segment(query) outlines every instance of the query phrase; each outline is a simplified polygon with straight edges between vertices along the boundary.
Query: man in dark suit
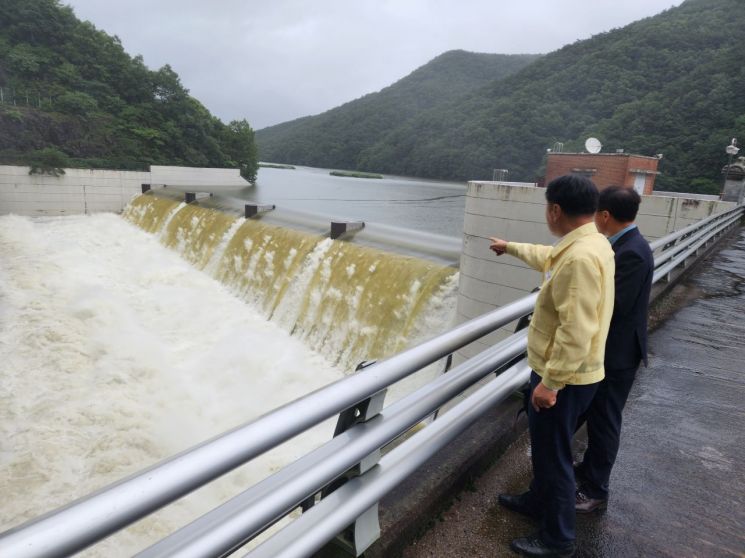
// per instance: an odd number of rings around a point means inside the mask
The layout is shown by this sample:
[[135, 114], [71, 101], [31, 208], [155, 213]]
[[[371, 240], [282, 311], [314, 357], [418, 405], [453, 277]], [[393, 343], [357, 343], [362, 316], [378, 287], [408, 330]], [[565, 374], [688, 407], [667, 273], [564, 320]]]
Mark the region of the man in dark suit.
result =
[[654, 268], [652, 251], [634, 223], [641, 200], [633, 189], [613, 186], [601, 191], [596, 219], [597, 229], [608, 237], [615, 255], [615, 302], [605, 352], [605, 379], [601, 382], [589, 408], [580, 418], [577, 426], [587, 422], [588, 446], [581, 463], [575, 467], [577, 485], [576, 512], [587, 513], [607, 507], [610, 474], [619, 449], [622, 412], [641, 361], [647, 364], [647, 328], [648, 304]]

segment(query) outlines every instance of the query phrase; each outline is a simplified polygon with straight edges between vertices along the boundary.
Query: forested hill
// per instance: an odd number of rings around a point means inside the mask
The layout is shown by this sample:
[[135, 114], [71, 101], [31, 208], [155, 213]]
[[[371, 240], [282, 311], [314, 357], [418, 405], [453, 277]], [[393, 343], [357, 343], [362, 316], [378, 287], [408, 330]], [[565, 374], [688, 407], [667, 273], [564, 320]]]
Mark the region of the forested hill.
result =
[[505, 55], [474, 53], [458, 50], [444, 53], [392, 85], [376, 93], [369, 94], [335, 109], [316, 116], [306, 117], [257, 131], [257, 141], [260, 146], [260, 159], [267, 161], [291, 161], [296, 164], [353, 169], [357, 167], [361, 150], [383, 139], [387, 133], [424, 111], [434, 109], [494, 80], [515, 73], [537, 59], [540, 55]]
[[17, 163], [48, 167], [73, 166], [130, 169], [141, 169], [150, 164], [169, 164], [191, 166], [241, 167], [244, 177], [254, 180], [257, 166], [254, 133], [246, 121], [236, 121], [225, 125], [188, 93], [173, 70], [167, 65], [156, 71], [148, 70], [140, 56], [132, 58], [124, 50], [119, 40], [76, 18], [71, 8], [62, 5], [56, 0], [1, 0], [0, 12], [0, 163]]
[[[455, 179], [490, 179], [493, 168], [509, 168], [511, 180], [533, 180], [540, 174], [546, 149], [561, 141], [565, 151], [581, 151], [585, 137], [597, 136], [604, 145], [603, 152], [619, 149], [646, 155], [664, 153], [656, 188], [719, 193], [722, 167], [727, 162], [724, 149], [732, 137], [745, 137], [745, 32], [745, 11], [741, 0], [687, 0], [677, 8], [571, 45], [544, 56], [517, 73], [446, 104], [432, 107], [380, 137], [372, 129], [366, 141], [361, 141], [359, 132], [350, 138], [331, 123], [344, 114], [341, 107], [325, 115], [338, 145], [353, 144], [357, 156], [340, 159], [304, 158], [311, 150], [287, 152], [278, 162], [311, 164], [408, 175]], [[318, 130], [315, 143], [330, 143], [323, 130]], [[259, 150], [263, 158], [263, 143], [259, 138]], [[295, 135], [285, 141], [296, 142]]]

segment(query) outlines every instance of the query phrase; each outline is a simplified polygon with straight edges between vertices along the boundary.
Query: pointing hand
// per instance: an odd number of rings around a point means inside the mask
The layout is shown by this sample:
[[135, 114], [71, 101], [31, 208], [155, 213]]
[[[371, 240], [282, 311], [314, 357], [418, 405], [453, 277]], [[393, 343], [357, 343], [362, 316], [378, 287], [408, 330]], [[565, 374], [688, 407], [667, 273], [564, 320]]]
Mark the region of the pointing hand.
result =
[[508, 242], [504, 240], [497, 238], [492, 238], [488, 239], [491, 241], [490, 247], [489, 245], [490, 250], [494, 251], [498, 256], [505, 253]]

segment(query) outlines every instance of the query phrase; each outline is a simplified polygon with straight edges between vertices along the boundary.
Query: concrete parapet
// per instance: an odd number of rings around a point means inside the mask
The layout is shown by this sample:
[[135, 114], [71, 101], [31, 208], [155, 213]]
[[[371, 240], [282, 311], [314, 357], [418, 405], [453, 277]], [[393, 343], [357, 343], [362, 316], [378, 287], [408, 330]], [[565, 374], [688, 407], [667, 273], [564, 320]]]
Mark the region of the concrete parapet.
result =
[[81, 169], [64, 169], [65, 173], [58, 176], [42, 174], [29, 174], [29, 167], [0, 165], [0, 215], [9, 213], [31, 216], [48, 216], [122, 211], [133, 196], [145, 192], [152, 183], [179, 187], [196, 186], [215, 188], [227, 187], [233, 189], [247, 186], [248, 182], [241, 178], [238, 169], [222, 169], [152, 166], [150, 172], [132, 171]]
[[741, 204], [745, 202], [745, 180], [737, 179], [726, 179], [721, 198], [724, 201], [728, 201]]
[[0, 166], [0, 214], [13, 214], [33, 216], [44, 216], [82, 214], [104, 211], [120, 212], [133, 196], [142, 192], [142, 183], [150, 183], [150, 173], [146, 172], [84, 169], [65, 169], [65, 173], [59, 176], [29, 174], [29, 167], [9, 166]]

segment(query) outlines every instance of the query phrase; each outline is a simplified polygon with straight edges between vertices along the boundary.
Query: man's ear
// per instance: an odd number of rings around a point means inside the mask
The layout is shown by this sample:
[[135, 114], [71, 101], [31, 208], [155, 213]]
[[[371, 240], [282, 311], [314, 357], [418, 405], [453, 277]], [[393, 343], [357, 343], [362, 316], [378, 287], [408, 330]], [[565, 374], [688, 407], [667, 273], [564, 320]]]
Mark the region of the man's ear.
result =
[[549, 205], [549, 214], [552, 220], [552, 223], [557, 223], [560, 219], [562, 215], [562, 210], [559, 204], [553, 203]]

